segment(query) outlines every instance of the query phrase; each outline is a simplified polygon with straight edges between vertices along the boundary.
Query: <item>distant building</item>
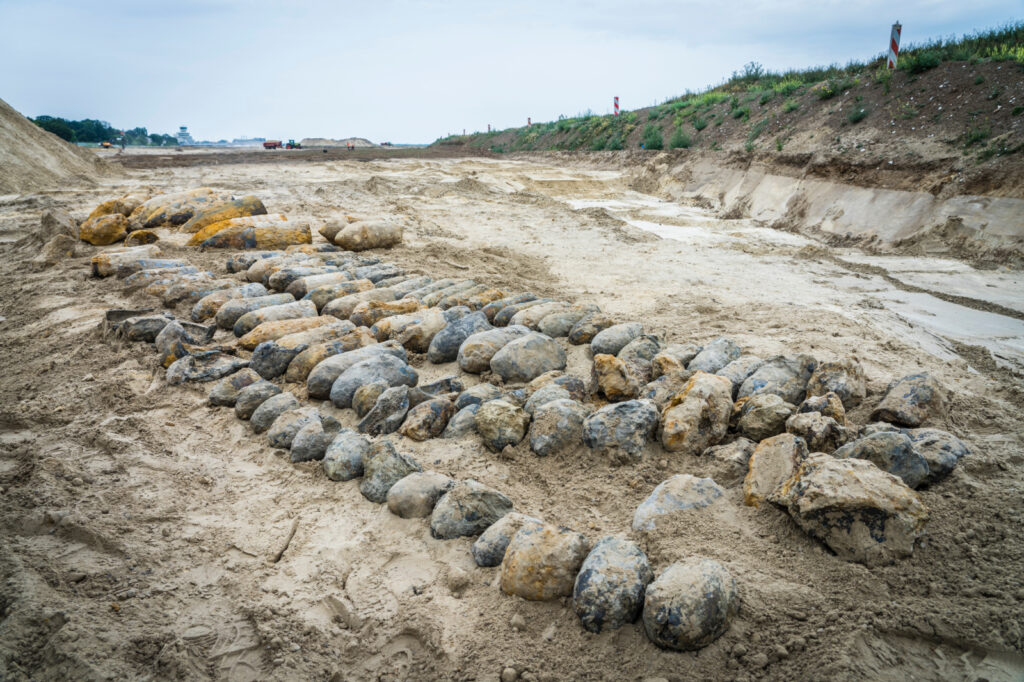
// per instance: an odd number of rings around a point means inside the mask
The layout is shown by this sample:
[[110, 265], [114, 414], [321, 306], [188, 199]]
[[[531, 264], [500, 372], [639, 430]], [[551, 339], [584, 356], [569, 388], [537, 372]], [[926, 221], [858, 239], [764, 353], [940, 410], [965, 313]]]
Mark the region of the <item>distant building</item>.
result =
[[242, 137], [244, 138], [235, 138], [231, 143], [232, 145], [245, 146], [258, 146], [265, 142], [267, 138], [260, 137], [248, 138]]
[[195, 143], [191, 135], [188, 131], [186, 126], [181, 126], [177, 134], [177, 141], [178, 145], [194, 145]]

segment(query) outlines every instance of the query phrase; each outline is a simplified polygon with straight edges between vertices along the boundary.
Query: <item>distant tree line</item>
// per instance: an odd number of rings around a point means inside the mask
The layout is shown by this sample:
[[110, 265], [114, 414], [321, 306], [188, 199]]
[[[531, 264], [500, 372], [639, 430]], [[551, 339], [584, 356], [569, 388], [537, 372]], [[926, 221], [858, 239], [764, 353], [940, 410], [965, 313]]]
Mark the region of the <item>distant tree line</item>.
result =
[[[44, 115], [31, 120], [40, 127], [72, 143], [98, 143], [106, 141], [113, 143], [120, 137], [120, 130], [112, 127], [108, 122], [92, 119], [72, 120]], [[145, 127], [138, 127], [124, 131], [127, 145], [158, 146], [176, 145], [177, 141], [175, 136], [163, 134], [150, 134]]]

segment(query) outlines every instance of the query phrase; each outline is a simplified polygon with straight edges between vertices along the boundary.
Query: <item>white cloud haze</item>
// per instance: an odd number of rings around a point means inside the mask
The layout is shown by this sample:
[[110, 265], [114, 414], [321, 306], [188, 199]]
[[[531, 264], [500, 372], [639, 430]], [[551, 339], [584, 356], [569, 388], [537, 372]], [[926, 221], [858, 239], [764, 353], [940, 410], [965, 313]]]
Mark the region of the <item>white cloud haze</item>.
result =
[[619, 95], [624, 109], [638, 108], [721, 81], [752, 60], [777, 70], [871, 58], [885, 50], [891, 22], [902, 21], [904, 44], [992, 27], [1021, 18], [1021, 0], [978, 0], [972, 3], [912, 0], [898, 4], [876, 0], [678, 1], [460, 2], [380, 0], [376, 2], [283, 2], [232, 0], [134, 1], [0, 0], [0, 96], [24, 114], [102, 119], [120, 127], [145, 126], [151, 132], [170, 133], [185, 124], [198, 140], [247, 136], [281, 138], [364, 136], [376, 141], [427, 142], [445, 134], [525, 124], [527, 116], [541, 122], [587, 110], [609, 112], [613, 95]]

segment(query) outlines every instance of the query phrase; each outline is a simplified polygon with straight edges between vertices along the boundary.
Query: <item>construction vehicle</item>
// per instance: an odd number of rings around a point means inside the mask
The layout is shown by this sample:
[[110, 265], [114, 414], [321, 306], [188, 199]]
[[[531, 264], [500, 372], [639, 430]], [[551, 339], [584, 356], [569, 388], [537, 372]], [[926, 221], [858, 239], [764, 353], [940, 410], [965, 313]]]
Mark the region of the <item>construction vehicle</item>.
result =
[[281, 141], [277, 140], [268, 140], [263, 143], [263, 147], [269, 150], [278, 149], [282, 147]]
[[286, 145], [286, 149], [301, 149], [302, 147], [301, 143], [296, 143], [294, 139], [289, 139]]
[[112, 148], [113, 145], [108, 141], [104, 141], [99, 144], [100, 147], [104, 149], [108, 149]]

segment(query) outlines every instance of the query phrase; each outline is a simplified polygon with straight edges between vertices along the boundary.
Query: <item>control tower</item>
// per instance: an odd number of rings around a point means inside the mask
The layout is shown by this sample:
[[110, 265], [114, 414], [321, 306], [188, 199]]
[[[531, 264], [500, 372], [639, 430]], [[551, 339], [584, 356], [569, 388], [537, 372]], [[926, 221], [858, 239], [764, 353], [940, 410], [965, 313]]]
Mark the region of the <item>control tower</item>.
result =
[[195, 143], [191, 135], [188, 131], [186, 126], [180, 126], [178, 132], [176, 136], [178, 145], [194, 145]]

